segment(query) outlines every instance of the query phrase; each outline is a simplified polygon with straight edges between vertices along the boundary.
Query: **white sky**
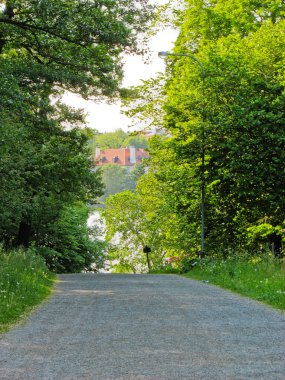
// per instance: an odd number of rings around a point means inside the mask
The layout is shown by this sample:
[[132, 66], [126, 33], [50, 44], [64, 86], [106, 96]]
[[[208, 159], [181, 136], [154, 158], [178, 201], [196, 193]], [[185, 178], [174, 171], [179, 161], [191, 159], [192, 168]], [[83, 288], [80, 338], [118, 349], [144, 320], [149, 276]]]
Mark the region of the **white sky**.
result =
[[[124, 87], [139, 85], [141, 80], [141, 79], [145, 80], [154, 76], [158, 72], [164, 72], [165, 66], [164, 60], [158, 57], [158, 51], [166, 51], [171, 49], [177, 35], [176, 31], [169, 29], [160, 32], [150, 40], [149, 46], [151, 53], [149, 64], [145, 64], [142, 57], [138, 56], [125, 57], [125, 77], [123, 83]], [[96, 129], [101, 132], [109, 132], [120, 128], [126, 131], [129, 130], [130, 119], [121, 113], [120, 105], [119, 103], [110, 105], [102, 103], [99, 104], [91, 101], [87, 101], [74, 94], [68, 93], [63, 97], [63, 101], [75, 108], [83, 108], [87, 114], [86, 121], [88, 126]], [[154, 0], [153, 3], [164, 4], [167, 0]]]

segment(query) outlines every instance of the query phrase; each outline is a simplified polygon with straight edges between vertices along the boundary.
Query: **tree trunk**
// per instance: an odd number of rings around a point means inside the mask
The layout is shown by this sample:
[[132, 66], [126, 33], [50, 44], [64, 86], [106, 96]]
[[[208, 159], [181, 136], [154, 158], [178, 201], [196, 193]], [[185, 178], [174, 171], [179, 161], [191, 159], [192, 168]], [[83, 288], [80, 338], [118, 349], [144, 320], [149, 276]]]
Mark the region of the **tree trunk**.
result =
[[[6, 6], [5, 4], [4, 12], [3, 12], [5, 16], [6, 16], [11, 20], [14, 16], [14, 11], [10, 1], [6, 1]], [[7, 41], [3, 36], [3, 35], [0, 34], [0, 54], [1, 54], [5, 45]]]
[[281, 235], [277, 235], [276, 232], [269, 237], [269, 242], [271, 243], [271, 247], [272, 253], [274, 257], [279, 258], [283, 257], [282, 248], [282, 240]]
[[31, 225], [25, 222], [26, 221], [21, 221], [18, 233], [17, 240], [17, 244], [18, 246], [22, 246], [26, 248], [27, 248], [31, 245], [30, 244], [32, 234], [32, 230]]

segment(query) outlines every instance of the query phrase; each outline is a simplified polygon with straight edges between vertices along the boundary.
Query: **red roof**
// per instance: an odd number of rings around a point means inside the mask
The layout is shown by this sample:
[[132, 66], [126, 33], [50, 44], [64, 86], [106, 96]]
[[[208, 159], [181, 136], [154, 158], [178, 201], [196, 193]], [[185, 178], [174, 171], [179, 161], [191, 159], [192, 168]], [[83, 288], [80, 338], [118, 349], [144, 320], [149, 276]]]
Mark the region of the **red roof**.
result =
[[100, 166], [110, 164], [115, 164], [123, 166], [132, 166], [137, 163], [141, 163], [143, 158], [148, 158], [149, 154], [142, 148], [117, 148], [101, 150], [96, 148], [95, 158], [96, 166]]

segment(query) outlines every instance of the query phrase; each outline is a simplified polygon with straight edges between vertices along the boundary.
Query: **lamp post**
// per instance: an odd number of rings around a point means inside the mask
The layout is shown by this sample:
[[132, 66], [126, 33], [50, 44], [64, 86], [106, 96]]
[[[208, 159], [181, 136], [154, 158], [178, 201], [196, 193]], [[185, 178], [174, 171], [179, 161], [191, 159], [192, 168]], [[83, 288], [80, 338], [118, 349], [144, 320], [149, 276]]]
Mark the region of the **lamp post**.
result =
[[[205, 255], [205, 247], [204, 249], [205, 243], [205, 133], [204, 126], [205, 118], [205, 114], [203, 111], [202, 119], [203, 123], [202, 124], [202, 141], [201, 164], [201, 250], [200, 254], [202, 259]], [[205, 72], [203, 64], [194, 56], [190, 54], [186, 53], [173, 53], [165, 51], [162, 51], [157, 54], [161, 58], [170, 56], [183, 57], [187, 57], [198, 63], [201, 70], [202, 86], [202, 95], [204, 99]]]

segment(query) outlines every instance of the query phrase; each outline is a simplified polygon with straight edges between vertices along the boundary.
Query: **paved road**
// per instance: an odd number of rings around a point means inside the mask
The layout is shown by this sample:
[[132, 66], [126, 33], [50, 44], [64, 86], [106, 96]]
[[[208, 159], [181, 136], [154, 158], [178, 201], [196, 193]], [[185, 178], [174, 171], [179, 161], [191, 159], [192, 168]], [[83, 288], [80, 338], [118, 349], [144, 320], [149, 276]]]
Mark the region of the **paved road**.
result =
[[270, 380], [285, 379], [285, 315], [270, 309], [260, 304], [208, 285], [175, 276], [135, 275], [106, 275], [79, 274], [75, 275], [62, 275], [54, 295], [43, 306], [33, 313], [28, 322], [15, 328], [0, 338], [0, 379], [73, 380], [82, 379], [119, 380], [214, 379], [236, 380], [263, 379]]

